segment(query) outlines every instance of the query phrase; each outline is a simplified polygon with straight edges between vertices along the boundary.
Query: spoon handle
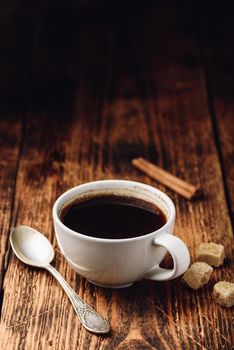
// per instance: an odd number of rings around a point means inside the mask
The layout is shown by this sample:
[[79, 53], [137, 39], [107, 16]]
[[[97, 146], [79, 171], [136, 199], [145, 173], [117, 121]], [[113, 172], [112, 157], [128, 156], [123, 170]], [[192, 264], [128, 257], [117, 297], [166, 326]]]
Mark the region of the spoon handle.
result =
[[108, 333], [110, 329], [109, 323], [93, 309], [82, 299], [77, 295], [60, 274], [51, 264], [45, 267], [57, 280], [61, 285], [68, 296], [83, 326], [89, 331], [96, 333]]

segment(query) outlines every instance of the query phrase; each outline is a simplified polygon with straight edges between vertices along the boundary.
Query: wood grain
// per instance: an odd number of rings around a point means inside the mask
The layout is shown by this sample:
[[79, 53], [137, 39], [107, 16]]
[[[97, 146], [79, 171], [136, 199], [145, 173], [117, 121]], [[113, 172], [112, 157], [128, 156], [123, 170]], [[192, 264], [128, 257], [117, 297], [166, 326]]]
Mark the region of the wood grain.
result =
[[[204, 64], [206, 75], [206, 81], [211, 112], [214, 120], [214, 131], [216, 135], [216, 141], [223, 170], [227, 196], [229, 203], [233, 222], [234, 224], [234, 188], [233, 184], [234, 174], [233, 164], [234, 158], [234, 148], [233, 144], [234, 126], [234, 104], [233, 99], [234, 83], [232, 78], [233, 74], [233, 55], [232, 44], [234, 37], [234, 31], [230, 14], [230, 8], [227, 6], [220, 11], [219, 16], [223, 23], [222, 28], [218, 29], [215, 24], [218, 14], [216, 10], [212, 17], [212, 26], [208, 26], [204, 20], [200, 26], [200, 38]], [[214, 34], [217, 39], [213, 39]]]
[[[1, 227], [6, 242], [9, 231], [10, 214], [17, 212], [15, 224], [26, 224], [42, 231], [51, 241], [56, 251], [54, 265], [81, 297], [109, 319], [112, 329], [110, 335], [103, 337], [93, 336], [81, 327], [72, 307], [58, 284], [47, 272], [26, 267], [12, 255], [4, 279], [4, 294], [0, 332], [0, 348], [5, 350], [26, 349], [140, 349], [230, 349], [234, 344], [232, 329], [233, 310], [223, 309], [214, 303], [211, 297], [212, 284], [221, 279], [231, 280], [233, 257], [232, 230], [223, 186], [221, 168], [213, 132], [212, 118], [208, 107], [203, 65], [196, 39], [192, 33], [187, 33], [180, 12], [173, 4], [159, 6], [150, 3], [143, 7], [135, 5], [135, 11], [126, 10], [121, 18], [121, 28], [114, 9], [99, 17], [94, 15], [77, 23], [74, 14], [77, 10], [70, 7], [66, 11], [66, 23], [70, 23], [65, 32], [70, 41], [64, 40], [60, 51], [55, 51], [60, 35], [51, 50], [47, 40], [53, 40], [59, 26], [58, 18], [64, 18], [63, 8], [58, 8], [57, 17], [53, 20], [53, 11], [45, 3], [41, 13], [47, 15], [36, 24], [32, 57], [34, 96], [34, 107], [26, 114], [20, 156], [16, 170], [20, 136], [13, 141], [13, 162], [11, 167], [12, 179], [9, 184], [7, 224]], [[224, 244], [227, 256], [224, 267], [215, 269], [211, 283], [199, 291], [191, 291], [182, 284], [180, 279], [164, 283], [142, 281], [125, 290], [111, 290], [95, 287], [75, 273], [64, 260], [56, 244], [53, 228], [51, 210], [55, 199], [65, 190], [80, 183], [103, 178], [122, 178], [140, 181], [153, 185], [166, 192], [174, 200], [177, 210], [175, 233], [185, 241], [194, 261], [196, 248], [200, 242], [214, 241]], [[144, 176], [131, 166], [131, 159], [140, 156], [146, 158], [191, 183], [202, 184], [205, 189], [205, 199], [192, 203], [188, 202], [163, 186]], [[20, 122], [16, 121], [10, 126], [6, 124], [6, 132], [20, 134]], [[57, 58], [56, 69], [48, 76], [53, 56]], [[16, 177], [15, 194], [12, 211], [10, 207], [14, 190], [14, 177]], [[56, 86], [66, 80], [63, 86]], [[3, 171], [9, 171], [8, 164]]]
[[0, 145], [1, 149], [0, 164], [0, 191], [1, 195], [0, 218], [0, 287], [1, 291], [0, 302], [2, 306], [4, 291], [2, 287], [5, 274], [8, 264], [9, 255], [8, 238], [10, 227], [15, 224], [15, 218], [17, 214], [17, 209], [13, 210], [13, 206], [15, 193], [15, 185], [18, 167], [18, 162], [20, 151], [20, 147], [22, 128], [22, 123], [21, 118], [15, 118], [11, 115], [5, 114], [4, 119], [2, 114], [0, 120]]

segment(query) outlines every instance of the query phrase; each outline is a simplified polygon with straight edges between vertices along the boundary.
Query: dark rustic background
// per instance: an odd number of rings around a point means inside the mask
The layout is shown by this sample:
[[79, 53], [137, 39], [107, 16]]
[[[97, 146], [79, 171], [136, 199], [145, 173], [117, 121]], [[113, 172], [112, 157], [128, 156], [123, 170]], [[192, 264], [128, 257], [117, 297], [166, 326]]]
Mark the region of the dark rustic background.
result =
[[[233, 309], [224, 309], [214, 303], [211, 296], [212, 286], [217, 281], [225, 279], [233, 282], [233, 247], [232, 224], [234, 201], [233, 137], [234, 133], [234, 48], [233, 8], [226, 3], [191, 1], [84, 1], [40, 1], [2, 0], [0, 4], [0, 193], [0, 275], [1, 307], [0, 349], [29, 349], [230, 349], [234, 347], [233, 330]], [[95, 287], [79, 276], [66, 264], [57, 247], [54, 235], [51, 211], [55, 199], [65, 190], [80, 183], [105, 178], [122, 178], [145, 182], [166, 191], [174, 201], [177, 209], [176, 234], [185, 240], [194, 262], [196, 248], [200, 242], [214, 241], [224, 243], [227, 256], [224, 267], [215, 270], [211, 282], [201, 290], [192, 291], [182, 285], [180, 279], [165, 283], [142, 281], [125, 290], [106, 290]], [[9, 228], [19, 224], [30, 225], [42, 231], [51, 241], [56, 251], [54, 265], [81, 296], [110, 320], [112, 333], [105, 337], [93, 336], [82, 328], [66, 296], [58, 284], [47, 273], [24, 266], [13, 255], [9, 246]], [[143, 175], [131, 166], [131, 158], [143, 156], [176, 175], [202, 187], [205, 193], [204, 198], [195, 202], [189, 202]]]

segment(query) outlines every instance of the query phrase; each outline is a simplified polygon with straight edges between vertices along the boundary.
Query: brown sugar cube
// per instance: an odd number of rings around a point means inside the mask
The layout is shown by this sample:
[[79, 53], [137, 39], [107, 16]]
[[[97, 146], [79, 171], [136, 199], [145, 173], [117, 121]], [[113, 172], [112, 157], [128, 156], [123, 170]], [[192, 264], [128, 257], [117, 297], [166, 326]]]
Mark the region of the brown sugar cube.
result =
[[183, 280], [187, 285], [193, 289], [197, 289], [208, 283], [209, 280], [213, 271], [213, 268], [206, 263], [204, 262], [196, 262], [190, 266], [183, 276]]
[[209, 265], [217, 267], [222, 265], [224, 260], [225, 254], [224, 250], [224, 246], [220, 244], [217, 244], [212, 242], [210, 243], [201, 243], [197, 251], [197, 259], [200, 261], [206, 262]]
[[234, 305], [234, 283], [232, 283], [224, 281], [219, 281], [221, 282], [216, 283], [213, 288], [213, 294], [214, 298], [218, 304], [219, 303], [222, 306], [226, 307], [230, 307]]

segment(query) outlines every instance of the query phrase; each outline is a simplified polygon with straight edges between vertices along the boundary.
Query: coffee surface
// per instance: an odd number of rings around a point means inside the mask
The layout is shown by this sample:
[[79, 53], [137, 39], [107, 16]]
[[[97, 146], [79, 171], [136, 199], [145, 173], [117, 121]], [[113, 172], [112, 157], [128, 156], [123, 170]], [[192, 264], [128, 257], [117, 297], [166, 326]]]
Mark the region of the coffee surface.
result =
[[82, 234], [94, 237], [112, 239], [118, 239], [131, 238], [147, 234], [156, 230], [163, 226], [166, 222], [166, 218], [163, 212], [155, 205], [140, 199], [125, 196], [107, 195], [103, 195], [96, 197], [91, 197], [84, 200], [77, 200], [64, 206], [61, 212], [60, 217], [63, 223], [69, 228]]

